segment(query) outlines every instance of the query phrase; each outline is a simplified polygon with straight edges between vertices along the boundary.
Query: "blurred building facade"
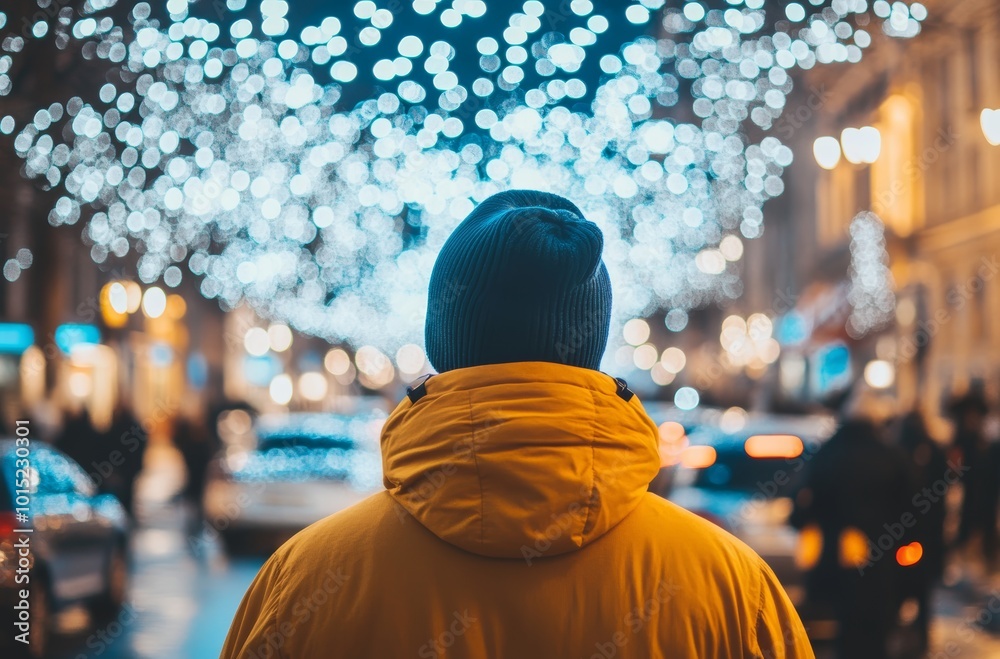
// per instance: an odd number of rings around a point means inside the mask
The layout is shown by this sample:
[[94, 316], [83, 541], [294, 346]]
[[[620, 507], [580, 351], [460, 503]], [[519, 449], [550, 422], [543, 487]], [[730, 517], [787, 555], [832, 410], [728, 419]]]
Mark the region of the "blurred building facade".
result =
[[[849, 380], [861, 379], [873, 361], [879, 362], [874, 384], [896, 393], [901, 407], [918, 403], [937, 413], [949, 395], [980, 384], [995, 401], [1000, 393], [1000, 327], [990, 321], [1000, 312], [1000, 114], [1000, 5], [991, 0], [967, 0], [960, 3], [927, 1], [929, 16], [919, 36], [909, 40], [874, 37], [860, 64], [823, 66], [803, 73], [776, 132], [795, 152], [795, 164], [786, 171], [786, 194], [766, 209], [766, 234], [748, 253], [748, 269], [748, 291], [756, 306], [789, 323], [780, 368], [785, 393], [810, 388], [801, 380], [816, 379], [816, 355], [841, 344], [851, 352]], [[887, 323], [863, 335], [845, 331], [844, 320], [851, 313], [852, 221], [863, 211], [872, 211], [884, 224], [885, 248], [896, 302]], [[857, 133], [864, 126], [879, 132]]]

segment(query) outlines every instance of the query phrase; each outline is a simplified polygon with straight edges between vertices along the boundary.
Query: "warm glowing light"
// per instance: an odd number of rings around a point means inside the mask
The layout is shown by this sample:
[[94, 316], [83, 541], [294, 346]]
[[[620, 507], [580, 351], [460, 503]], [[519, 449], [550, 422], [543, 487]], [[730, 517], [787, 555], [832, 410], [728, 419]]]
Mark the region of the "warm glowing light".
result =
[[729, 261], [738, 261], [742, 256], [744, 252], [743, 242], [736, 235], [728, 235], [721, 240], [719, 247], [720, 253]]
[[246, 333], [244, 339], [244, 346], [247, 352], [253, 356], [262, 356], [267, 353], [270, 347], [268, 335], [267, 331], [259, 327], [252, 327]]
[[858, 529], [853, 527], [848, 527], [841, 532], [839, 539], [839, 562], [841, 567], [846, 568], [855, 568], [864, 565], [868, 562], [869, 546], [868, 539], [864, 533]]
[[287, 405], [291, 400], [293, 393], [293, 383], [291, 377], [286, 374], [279, 374], [272, 379], [269, 386], [269, 394], [271, 398], [276, 404], [283, 405]]
[[881, 135], [877, 128], [870, 126], [859, 128], [845, 128], [841, 135], [841, 143], [845, 159], [854, 164], [871, 164], [877, 160], [881, 149]]
[[178, 320], [184, 317], [186, 313], [187, 305], [183, 297], [176, 294], [167, 295], [166, 306], [166, 316], [172, 319]]
[[144, 313], [147, 317], [152, 319], [159, 318], [164, 312], [166, 308], [166, 295], [162, 289], [156, 286], [148, 288], [142, 298], [142, 308]]
[[824, 136], [816, 139], [813, 146], [813, 152], [816, 162], [824, 169], [831, 170], [835, 168], [840, 161], [841, 153], [840, 145], [837, 139], [831, 136]]
[[923, 555], [923, 549], [921, 543], [917, 542], [913, 542], [899, 547], [896, 552], [896, 560], [899, 565], [905, 567], [913, 566], [919, 562]]
[[112, 282], [102, 287], [99, 298], [99, 304], [103, 321], [109, 328], [121, 328], [128, 322], [127, 305], [127, 294], [123, 285], [118, 282]]
[[659, 386], [666, 386], [672, 383], [676, 377], [674, 373], [667, 371], [659, 361], [650, 368], [650, 376], [654, 383]]
[[680, 461], [681, 465], [687, 468], [694, 469], [706, 468], [714, 464], [717, 457], [717, 453], [715, 447], [700, 445], [689, 446], [682, 451]]
[[680, 372], [686, 366], [686, 357], [684, 351], [677, 347], [668, 347], [663, 353], [660, 359], [660, 363], [667, 372], [675, 374]]
[[989, 144], [995, 146], [1000, 145], [1000, 109], [983, 109], [980, 115], [980, 122], [983, 133]]
[[267, 330], [267, 334], [270, 348], [276, 352], [281, 352], [286, 350], [292, 345], [293, 337], [290, 328], [284, 324], [277, 323], [269, 326]]
[[396, 353], [396, 362], [401, 373], [406, 374], [415, 374], [420, 373], [423, 369], [426, 362], [426, 357], [422, 348], [415, 344], [406, 344], [399, 349]]
[[633, 362], [636, 367], [642, 370], [650, 370], [657, 362], [659, 355], [658, 351], [654, 345], [647, 343], [636, 348], [633, 353]]
[[335, 348], [328, 351], [324, 359], [324, 366], [329, 373], [339, 376], [346, 374], [351, 368], [351, 360], [346, 351], [340, 348]]
[[775, 435], [754, 435], [748, 438], [745, 443], [745, 450], [748, 456], [755, 458], [795, 458], [802, 454], [804, 448], [802, 440], [794, 435], [773, 434]]
[[623, 328], [623, 338], [630, 344], [634, 346], [638, 346], [645, 343], [648, 339], [650, 335], [650, 328], [648, 324], [645, 320], [639, 318], [635, 318], [626, 322]]
[[74, 397], [79, 398], [85, 398], [90, 395], [93, 389], [93, 383], [90, 374], [83, 372], [75, 372], [70, 374], [68, 381], [68, 386], [70, 394]]
[[893, 364], [884, 360], [872, 360], [864, 367], [864, 378], [866, 383], [870, 386], [877, 389], [884, 389], [892, 386], [895, 378], [895, 368]]
[[320, 401], [326, 397], [328, 390], [328, 383], [325, 375], [319, 372], [312, 371], [301, 374], [298, 383], [300, 392], [303, 398], [310, 401]]
[[743, 408], [734, 406], [727, 409], [721, 416], [719, 422], [720, 429], [724, 432], [729, 433], [736, 433], [743, 429], [746, 424], [748, 415]]
[[127, 281], [123, 284], [126, 290], [127, 298], [127, 313], [135, 313], [139, 308], [143, 297], [141, 287], [135, 282], [131, 281]]
[[701, 272], [711, 275], [716, 275], [725, 271], [727, 260], [721, 251], [717, 249], [707, 249], [698, 253], [695, 259], [696, 266]]
[[671, 466], [678, 463], [684, 450], [689, 444], [685, 429], [683, 425], [679, 423], [671, 421], [666, 421], [659, 426], [659, 442], [658, 446], [660, 457], [661, 467]]
[[802, 529], [799, 535], [795, 556], [795, 562], [796, 566], [803, 570], [808, 570], [815, 566], [821, 556], [823, 544], [823, 536], [821, 531], [817, 525], [809, 525]]
[[107, 285], [109, 304], [114, 311], [119, 314], [127, 314], [129, 310], [128, 292], [125, 286], [120, 282], [113, 282]]

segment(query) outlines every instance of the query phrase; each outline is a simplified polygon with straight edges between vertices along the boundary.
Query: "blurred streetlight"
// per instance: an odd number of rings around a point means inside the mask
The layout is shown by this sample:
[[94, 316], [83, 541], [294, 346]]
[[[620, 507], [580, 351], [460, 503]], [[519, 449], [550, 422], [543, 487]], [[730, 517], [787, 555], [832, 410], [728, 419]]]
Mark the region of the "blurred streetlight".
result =
[[878, 159], [881, 148], [881, 135], [877, 128], [870, 126], [865, 126], [861, 128], [845, 128], [841, 134], [841, 144], [845, 159], [854, 164], [872, 164]]
[[351, 360], [347, 352], [340, 348], [334, 348], [327, 353], [324, 359], [324, 365], [328, 372], [334, 375], [338, 376], [346, 374], [351, 369]]
[[276, 404], [283, 405], [287, 405], [291, 400], [293, 393], [293, 385], [291, 377], [286, 374], [279, 374], [273, 378], [269, 386], [269, 393], [271, 398]]
[[885, 389], [893, 385], [895, 377], [895, 368], [890, 362], [883, 360], [872, 360], [865, 366], [864, 373], [864, 378], [866, 383], [873, 388], [878, 389]]
[[293, 340], [292, 333], [289, 327], [283, 324], [271, 324], [267, 330], [267, 335], [269, 340], [270, 348], [276, 352], [281, 352], [288, 349], [291, 345]]
[[328, 387], [328, 383], [326, 377], [321, 372], [311, 371], [302, 374], [299, 378], [299, 389], [304, 399], [315, 402], [322, 400], [327, 395]]
[[629, 345], [638, 346], [646, 342], [650, 335], [650, 328], [646, 320], [635, 318], [625, 322], [623, 329], [623, 337]]
[[136, 282], [130, 281], [124, 281], [123, 285], [126, 291], [127, 301], [127, 307], [126, 312], [130, 314], [138, 311], [142, 300], [142, 292], [141, 288]]
[[817, 163], [824, 169], [831, 170], [835, 168], [840, 161], [841, 153], [840, 145], [837, 139], [831, 136], [824, 136], [816, 139], [813, 146], [813, 152]]
[[262, 356], [268, 352], [270, 345], [267, 331], [259, 327], [252, 327], [246, 333], [244, 339], [244, 347], [249, 354], [256, 357]]
[[112, 310], [119, 314], [127, 314], [129, 305], [128, 302], [128, 292], [124, 285], [120, 282], [113, 282], [108, 285], [108, 299]]
[[980, 118], [981, 128], [987, 140], [991, 145], [996, 146], [1000, 145], [1000, 109], [994, 109], [984, 108], [981, 113]]
[[146, 290], [142, 298], [142, 306], [144, 314], [149, 318], [154, 319], [159, 318], [164, 312], [166, 308], [166, 296], [163, 290], [155, 286]]

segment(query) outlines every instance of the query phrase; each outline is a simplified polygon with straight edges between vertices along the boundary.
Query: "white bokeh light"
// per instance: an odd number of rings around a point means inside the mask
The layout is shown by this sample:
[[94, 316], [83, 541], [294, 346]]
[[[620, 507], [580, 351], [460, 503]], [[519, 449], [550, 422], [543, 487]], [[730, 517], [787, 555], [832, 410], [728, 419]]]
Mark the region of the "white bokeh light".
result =
[[[589, 0], [573, 0], [568, 13], [554, 0], [532, 0], [509, 16], [483, 2], [440, 3], [416, 0], [390, 12], [369, 1], [350, 3], [311, 25], [291, 26], [286, 1], [234, 2], [220, 11], [179, 0], [160, 7], [138, 2], [121, 25], [107, 13], [116, 0], [91, 0], [73, 15], [61, 36], [26, 31], [0, 11], [8, 33], [0, 40], [0, 97], [12, 93], [13, 82], [6, 72], [31, 38], [76, 41], [87, 58], [103, 60], [108, 81], [90, 98], [73, 97], [35, 109], [31, 121], [0, 118], [0, 132], [12, 135], [26, 174], [59, 191], [48, 217], [52, 225], [87, 223], [84, 235], [95, 262], [135, 257], [140, 281], [178, 286], [184, 269], [194, 275], [202, 294], [230, 309], [246, 302], [264, 318], [354, 349], [369, 345], [387, 356], [422, 340], [428, 279], [435, 256], [450, 232], [475, 204], [503, 188], [530, 187], [556, 192], [572, 199], [605, 234], [605, 259], [616, 293], [612, 336], [618, 339], [625, 321], [669, 308], [671, 332], [684, 328], [688, 310], [742, 295], [738, 266], [743, 240], [761, 235], [763, 203], [783, 192], [782, 173], [791, 162], [790, 150], [767, 132], [781, 116], [792, 84], [788, 68], [857, 59], [870, 40], [866, 31], [841, 28], [858, 18], [894, 37], [913, 37], [927, 15], [924, 6], [899, 2], [870, 17], [865, 3], [789, 4], [784, 17], [769, 16], [759, 0], [722, 11], [691, 0], [681, 7], [632, 2], [603, 16]], [[431, 19], [441, 36], [406, 34], [407, 26]], [[378, 370], [360, 373], [376, 385], [395, 367], [389, 358]], [[860, 134], [866, 161], [878, 156], [873, 133]], [[566, 23], [552, 28], [543, 20], [550, 11], [563, 11]], [[692, 120], [667, 119], [678, 104]], [[9, 280], [23, 268], [15, 262], [3, 270]]]

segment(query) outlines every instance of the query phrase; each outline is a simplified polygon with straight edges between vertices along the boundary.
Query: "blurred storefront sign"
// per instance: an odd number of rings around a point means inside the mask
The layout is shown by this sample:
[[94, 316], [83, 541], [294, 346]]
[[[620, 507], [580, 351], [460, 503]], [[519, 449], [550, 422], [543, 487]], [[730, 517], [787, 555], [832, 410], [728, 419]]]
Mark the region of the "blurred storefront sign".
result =
[[100, 343], [101, 337], [99, 328], [97, 326], [88, 324], [64, 324], [57, 327], [54, 334], [55, 343], [65, 355], [69, 355], [77, 344], [96, 344]]
[[0, 323], [0, 354], [6, 354], [21, 355], [26, 349], [34, 344], [34, 332], [30, 325], [19, 323]]

